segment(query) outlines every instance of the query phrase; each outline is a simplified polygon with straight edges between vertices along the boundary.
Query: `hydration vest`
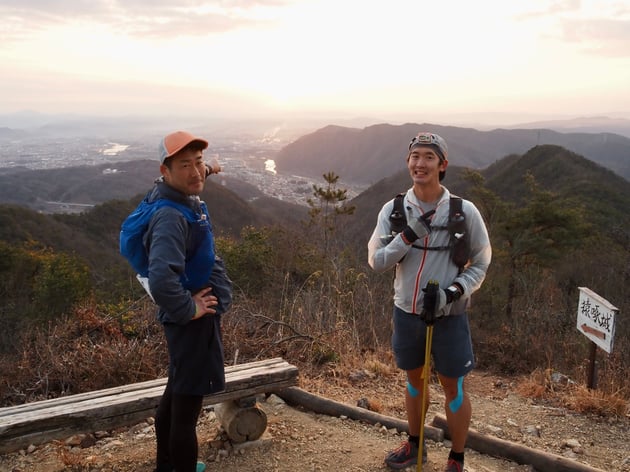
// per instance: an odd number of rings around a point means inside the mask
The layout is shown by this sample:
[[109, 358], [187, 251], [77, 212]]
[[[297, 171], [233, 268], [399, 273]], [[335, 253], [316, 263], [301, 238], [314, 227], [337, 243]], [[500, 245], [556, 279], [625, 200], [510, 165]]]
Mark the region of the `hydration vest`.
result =
[[120, 252], [128, 261], [134, 270], [142, 277], [148, 277], [148, 254], [143, 243], [143, 237], [156, 210], [165, 206], [177, 209], [186, 219], [192, 232], [193, 244], [191, 253], [186, 252], [185, 271], [181, 278], [181, 283], [185, 289], [193, 291], [207, 286], [215, 263], [214, 241], [208, 212], [205, 203], [201, 201], [201, 213], [197, 213], [187, 206], [165, 198], [160, 199], [149, 202], [148, 194], [137, 207], [124, 221], [121, 228], [119, 242]]
[[[442, 230], [447, 230], [450, 236], [448, 245], [444, 246], [421, 246], [417, 242], [412, 245], [414, 248], [426, 250], [449, 250], [454, 263], [462, 270], [468, 261], [470, 256], [470, 250], [469, 237], [466, 230], [465, 215], [462, 209], [462, 198], [454, 195], [449, 198], [449, 217], [447, 226], [431, 226], [431, 231]], [[390, 229], [392, 236], [402, 232], [407, 225], [407, 219], [404, 204], [405, 193], [400, 193], [394, 199], [393, 211], [390, 215]]]

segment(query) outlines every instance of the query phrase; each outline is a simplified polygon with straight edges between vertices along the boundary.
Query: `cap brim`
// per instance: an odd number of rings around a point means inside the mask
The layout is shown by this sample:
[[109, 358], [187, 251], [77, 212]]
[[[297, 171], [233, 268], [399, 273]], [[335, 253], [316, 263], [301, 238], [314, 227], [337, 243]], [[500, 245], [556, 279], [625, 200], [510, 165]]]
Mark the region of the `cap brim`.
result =
[[160, 159], [162, 163], [167, 159], [173, 156], [192, 143], [198, 143], [201, 145], [201, 149], [206, 149], [209, 144], [207, 140], [195, 136], [185, 131], [177, 131], [164, 137], [160, 143], [159, 148]]

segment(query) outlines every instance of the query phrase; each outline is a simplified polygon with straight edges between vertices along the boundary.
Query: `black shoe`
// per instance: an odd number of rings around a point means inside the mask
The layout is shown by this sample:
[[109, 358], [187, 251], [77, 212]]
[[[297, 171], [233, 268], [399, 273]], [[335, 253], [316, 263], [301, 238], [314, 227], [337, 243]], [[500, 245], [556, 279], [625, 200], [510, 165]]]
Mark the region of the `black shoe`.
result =
[[[385, 462], [390, 468], [398, 470], [417, 464], [418, 454], [418, 446], [408, 441], [405, 441], [396, 449], [390, 452], [385, 458]], [[427, 456], [426, 443], [425, 441], [422, 453], [422, 462], [427, 463]]]
[[[154, 469], [154, 472], [174, 472], [174, 470], [170, 464], [163, 464]], [[198, 461], [196, 465], [196, 472], [204, 472], [206, 469], [206, 465], [202, 462]]]
[[443, 472], [464, 472], [464, 468], [463, 463], [458, 461], [454, 459], [449, 459], [447, 463], [446, 467]]

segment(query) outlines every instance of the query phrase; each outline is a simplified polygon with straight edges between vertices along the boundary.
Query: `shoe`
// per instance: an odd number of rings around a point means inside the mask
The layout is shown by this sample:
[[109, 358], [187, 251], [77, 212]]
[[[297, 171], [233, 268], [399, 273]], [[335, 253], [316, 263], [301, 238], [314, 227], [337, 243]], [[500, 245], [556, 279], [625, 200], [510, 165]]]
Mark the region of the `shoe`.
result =
[[[418, 452], [418, 447], [414, 444], [408, 441], [405, 441], [396, 449], [388, 453], [384, 461], [386, 465], [393, 469], [402, 469], [417, 464]], [[422, 457], [423, 464], [427, 462], [427, 457], [426, 442], [424, 442]]]
[[[175, 472], [171, 465], [162, 465], [154, 470], [154, 472]], [[204, 472], [206, 469], [206, 465], [202, 462], [197, 462], [196, 465], [196, 472]]]
[[462, 462], [457, 461], [453, 459], [449, 459], [447, 463], [446, 467], [443, 472], [464, 472], [464, 467]]

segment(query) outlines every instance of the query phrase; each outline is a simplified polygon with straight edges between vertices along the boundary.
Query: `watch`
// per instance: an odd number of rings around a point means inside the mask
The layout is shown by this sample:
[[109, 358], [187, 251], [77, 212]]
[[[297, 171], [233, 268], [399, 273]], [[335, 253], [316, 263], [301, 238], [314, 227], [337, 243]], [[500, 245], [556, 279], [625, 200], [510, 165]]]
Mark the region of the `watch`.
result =
[[461, 296], [462, 294], [456, 286], [452, 285], [445, 289], [445, 291], [447, 294], [447, 298], [449, 298], [451, 303], [452, 302], [457, 301]]

